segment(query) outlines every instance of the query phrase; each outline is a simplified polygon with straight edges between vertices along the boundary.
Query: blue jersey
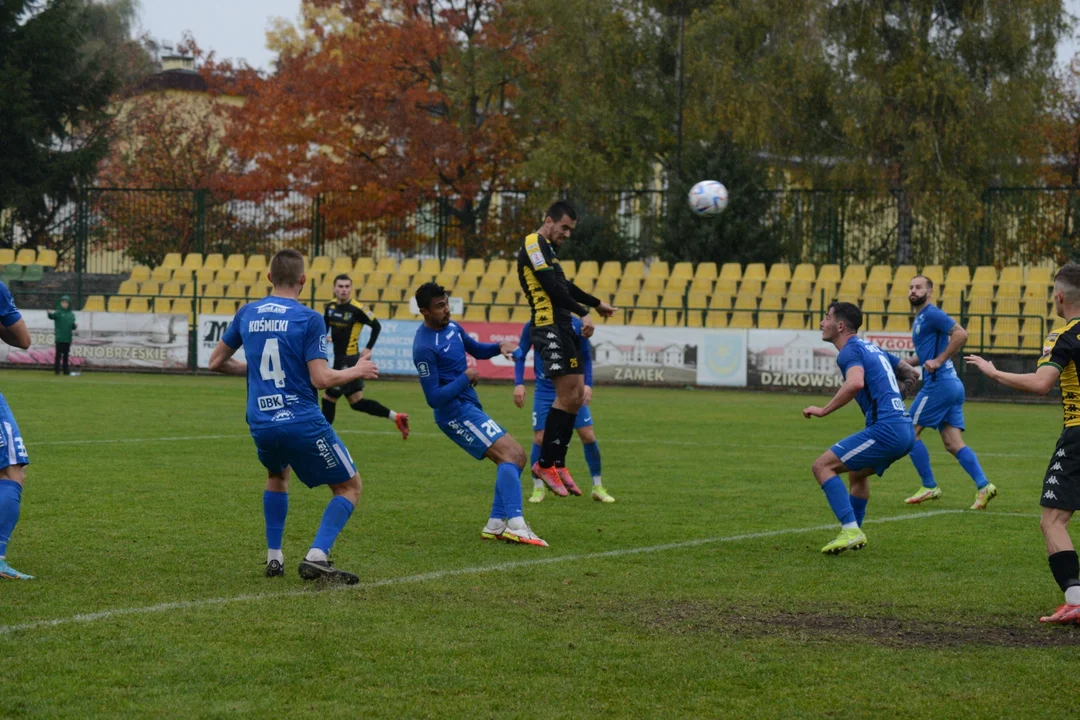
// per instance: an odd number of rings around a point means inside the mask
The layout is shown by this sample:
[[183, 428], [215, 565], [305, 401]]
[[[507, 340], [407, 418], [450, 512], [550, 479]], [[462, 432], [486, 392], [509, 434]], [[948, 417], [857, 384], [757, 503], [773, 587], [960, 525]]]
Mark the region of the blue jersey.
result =
[[248, 398], [247, 421], [252, 430], [288, 423], [307, 422], [323, 418], [316, 389], [312, 385], [307, 363], [316, 359], [328, 359], [323, 316], [293, 299], [271, 296], [245, 305], [238, 310], [222, 337], [224, 343], [235, 350], [243, 346], [248, 368], [247, 375]]
[[[938, 307], [930, 303], [915, 316], [912, 333], [914, 348], [921, 364], [943, 353], [949, 342], [949, 334], [957, 323]], [[926, 384], [957, 377], [952, 360], [948, 359], [939, 369], [932, 373], [924, 373], [923, 380]]]
[[480, 343], [463, 331], [459, 325], [451, 321], [445, 329], [438, 331], [433, 330], [422, 324], [416, 332], [413, 349], [413, 358], [427, 403], [434, 409], [435, 422], [448, 422], [462, 416], [467, 406], [482, 408], [478, 396], [464, 373], [468, 367], [466, 353], [478, 359], [488, 359], [500, 354], [499, 343]]
[[[591, 345], [590, 340], [582, 335], [582, 320], [574, 315], [572, 319], [573, 332], [577, 336], [581, 358], [585, 385], [592, 386], [592, 368]], [[533, 327], [531, 319], [523, 327], [518, 350], [514, 355], [515, 363], [515, 384], [519, 385], [524, 383], [524, 369], [527, 356], [532, 346], [531, 332]], [[542, 356], [538, 353], [534, 353], [534, 369], [537, 390], [550, 388], [554, 392], [554, 383], [544, 375]]]
[[895, 356], [882, 350], [879, 347], [852, 335], [838, 355], [837, 362], [845, 379], [849, 370], [854, 367], [862, 367], [864, 371], [864, 386], [856, 396], [856, 401], [864, 414], [867, 427], [877, 423], [902, 421], [909, 422], [894, 370], [900, 360]]
[[22, 317], [7, 286], [2, 282], [0, 282], [0, 323], [5, 327], [9, 327], [17, 323]]

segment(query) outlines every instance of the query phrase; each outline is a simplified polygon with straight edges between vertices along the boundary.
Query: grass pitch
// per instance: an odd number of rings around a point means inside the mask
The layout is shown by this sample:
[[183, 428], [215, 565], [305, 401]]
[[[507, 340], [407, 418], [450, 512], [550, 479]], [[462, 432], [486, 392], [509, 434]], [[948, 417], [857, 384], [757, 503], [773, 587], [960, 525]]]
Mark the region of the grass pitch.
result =
[[[9, 370], [0, 374], [0, 385], [19, 422], [33, 463], [8, 560], [38, 580], [0, 583], [1, 716], [310, 717], [1068, 717], [1075, 712], [1080, 628], [1041, 628], [1035, 619], [1059, 603], [1060, 594], [1048, 571], [1036, 515], [1041, 477], [1060, 428], [1060, 407], [969, 403], [967, 438], [1001, 493], [988, 512], [967, 512], [975, 487], [935, 437], [925, 436], [944, 497], [916, 508], [902, 504], [919, 482], [907, 459], [871, 483], [867, 550], [832, 558], [817, 552], [837, 532], [834, 519], [808, 468], [819, 452], [863, 424], [854, 406], [820, 422], [801, 418], [807, 396], [598, 387], [593, 409], [612, 505], [550, 497], [525, 513], [549, 550], [480, 541], [494, 483], [494, 465], [471, 460], [436, 429], [416, 382], [374, 382], [366, 394], [410, 415], [415, 435], [403, 443], [391, 424], [341, 407], [336, 424], [364, 478], [364, 498], [335, 548], [337, 564], [362, 576], [359, 587], [319, 592], [301, 583], [294, 569], [312, 538], [330, 493], [294, 483], [284, 545], [288, 578], [264, 579], [263, 476], [244, 422], [244, 382], [231, 378], [95, 375], [66, 379]], [[480, 387], [487, 411], [528, 448], [530, 412], [513, 408], [509, 385]], [[568, 456], [579, 480], [588, 482], [579, 441]]]

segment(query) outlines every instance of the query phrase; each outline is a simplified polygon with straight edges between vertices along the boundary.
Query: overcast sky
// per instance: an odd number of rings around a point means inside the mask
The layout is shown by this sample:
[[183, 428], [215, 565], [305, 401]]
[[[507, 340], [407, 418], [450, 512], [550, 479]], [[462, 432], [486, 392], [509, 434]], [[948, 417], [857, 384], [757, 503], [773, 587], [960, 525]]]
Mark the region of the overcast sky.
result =
[[[141, 28], [155, 39], [175, 43], [180, 41], [185, 30], [190, 30], [202, 48], [216, 51], [219, 58], [243, 59], [256, 68], [269, 69], [273, 56], [266, 48], [265, 35], [272, 18], [281, 17], [294, 22], [299, 14], [300, 0], [150, 0], [141, 0]], [[1072, 36], [1063, 40], [1058, 47], [1058, 59], [1061, 64], [1066, 65], [1080, 48], [1075, 29]], [[1066, 0], [1066, 6], [1071, 14], [1080, 17], [1080, 0]]]

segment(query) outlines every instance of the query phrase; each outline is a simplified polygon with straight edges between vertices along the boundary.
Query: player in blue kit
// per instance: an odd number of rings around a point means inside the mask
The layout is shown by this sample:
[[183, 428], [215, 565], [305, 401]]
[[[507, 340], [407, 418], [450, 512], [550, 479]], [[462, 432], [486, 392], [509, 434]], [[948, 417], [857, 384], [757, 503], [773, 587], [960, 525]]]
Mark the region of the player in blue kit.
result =
[[[814, 462], [812, 470], [841, 526], [841, 531], [837, 538], [822, 548], [822, 553], [835, 554], [866, 547], [867, 539], [861, 528], [869, 496], [869, 477], [873, 474], [881, 476], [892, 463], [910, 452], [915, 439], [913, 427], [905, 408], [897, 377], [901, 376], [906, 388], [916, 381], [916, 372], [891, 354], [855, 336], [862, 322], [862, 314], [858, 307], [850, 303], [833, 301], [821, 323], [822, 339], [833, 344], [840, 351], [837, 360], [845, 381], [825, 408], [811, 406], [803, 410], [804, 418], [825, 417], [855, 399], [865, 417], [866, 429], [836, 443]], [[850, 493], [838, 475], [849, 473]]]
[[536, 535], [524, 520], [521, 475], [526, 459], [521, 445], [484, 412], [474, 387], [479, 379], [478, 371], [467, 366], [467, 354], [478, 359], [488, 359], [500, 354], [510, 358], [515, 346], [512, 342], [486, 344], [477, 342], [452, 321], [447, 291], [433, 281], [418, 287], [415, 297], [425, 323], [418, 328], [414, 341], [413, 357], [425, 398], [433, 409], [436, 423], [447, 436], [477, 460], [490, 459], [497, 465], [497, 476], [492, 507], [488, 522], [481, 532], [481, 538], [546, 547], [547, 543]]
[[[592, 499], [611, 504], [616, 501], [602, 486], [600, 451], [596, 440], [590, 408], [592, 393], [592, 361], [590, 341], [582, 333], [582, 324], [579, 318], [572, 317], [573, 334], [577, 337], [583, 370], [585, 395], [584, 401], [578, 412], [574, 427], [582, 441], [586, 460], [593, 482]], [[541, 353], [534, 353], [535, 387], [532, 420], [534, 436], [530, 461], [530, 467], [538, 462], [541, 452], [547, 415], [556, 399], [555, 385], [544, 374]], [[515, 365], [514, 403], [518, 408], [524, 407], [526, 391], [524, 380], [525, 360], [532, 346], [532, 322], [524, 324], [518, 348], [514, 353]], [[566, 496], [568, 492], [577, 495], [582, 494], [565, 467], [557, 467], [557, 471], [564, 482], [562, 487], [553, 487], [551, 491], [560, 496]], [[534, 503], [542, 502], [546, 494], [544, 480], [533, 474], [534, 489], [528, 501]]]
[[[6, 558], [7, 547], [20, 515], [22, 490], [25, 482], [25, 468], [29, 463], [28, 454], [19, 429], [12, 412], [5, 399], [0, 394], [0, 579], [31, 580], [33, 576], [20, 572], [8, 564]], [[5, 284], [0, 281], [0, 340], [7, 344], [24, 350], [30, 347], [31, 337], [26, 324], [16, 306], [12, 296]]]
[[934, 289], [932, 279], [917, 275], [909, 284], [909, 300], [916, 313], [912, 331], [916, 355], [905, 362], [923, 367], [923, 384], [910, 409], [917, 439], [910, 455], [922, 482], [921, 489], [904, 502], [912, 504], [938, 499], [942, 494], [934, 478], [927, 449], [920, 436], [925, 427], [938, 429], [945, 447], [956, 459], [976, 484], [977, 494], [971, 509], [983, 509], [997, 494], [997, 488], [988, 481], [974, 452], [963, 442], [962, 433], [965, 428], [963, 409], [965, 398], [964, 385], [957, 375], [951, 358], [962, 348], [968, 337], [966, 331], [933, 303]]
[[[288, 484], [290, 469], [310, 488], [326, 484], [333, 493], [311, 547], [299, 568], [300, 578], [347, 584], [357, 584], [358, 576], [335, 568], [329, 560], [329, 550], [351, 516], [361, 494], [361, 479], [347, 450], [323, 415], [316, 390], [347, 384], [358, 379], [376, 379], [377, 367], [368, 360], [358, 360], [354, 366], [337, 371], [329, 368], [323, 317], [297, 300], [306, 280], [303, 256], [293, 249], [279, 251], [270, 262], [269, 278], [274, 287], [271, 296], [240, 307], [211, 356], [209, 369], [221, 373], [247, 377], [248, 397], [246, 416], [259, 458], [268, 474], [263, 503], [268, 551], [266, 576], [284, 576], [284, 559], [281, 548], [288, 505]], [[242, 345], [247, 364], [232, 357]]]

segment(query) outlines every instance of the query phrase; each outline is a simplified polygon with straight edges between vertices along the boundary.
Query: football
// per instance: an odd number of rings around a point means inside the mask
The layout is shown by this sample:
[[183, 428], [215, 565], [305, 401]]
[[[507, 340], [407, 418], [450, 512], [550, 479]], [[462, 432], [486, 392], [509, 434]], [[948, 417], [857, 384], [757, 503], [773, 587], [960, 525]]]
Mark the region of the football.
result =
[[719, 214], [725, 209], [728, 203], [728, 193], [726, 187], [718, 181], [710, 180], [705, 180], [695, 184], [689, 192], [688, 200], [691, 208], [696, 214], [710, 216]]

